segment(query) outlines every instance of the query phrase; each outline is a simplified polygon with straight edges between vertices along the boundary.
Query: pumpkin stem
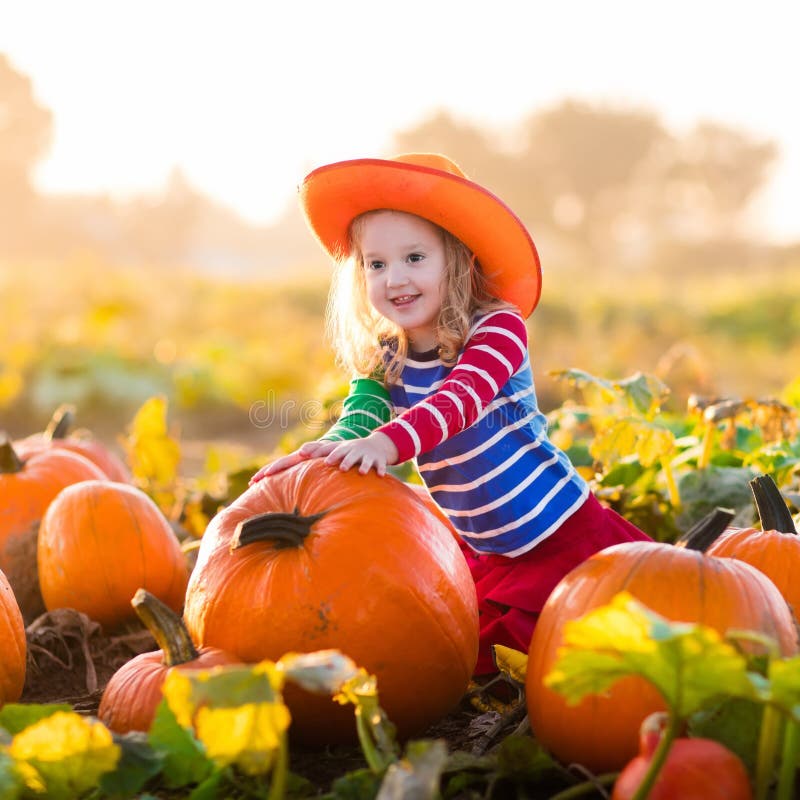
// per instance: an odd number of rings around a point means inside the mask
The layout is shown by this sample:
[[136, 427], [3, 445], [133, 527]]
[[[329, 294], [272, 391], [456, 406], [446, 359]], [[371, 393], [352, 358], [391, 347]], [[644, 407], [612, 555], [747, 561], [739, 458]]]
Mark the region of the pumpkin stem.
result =
[[44, 439], [48, 441], [57, 440], [66, 438], [73, 425], [74, 421], [75, 407], [70, 404], [61, 404], [53, 414], [44, 432]]
[[749, 484], [753, 494], [763, 531], [775, 531], [796, 535], [797, 531], [791, 513], [780, 492], [774, 480], [768, 475], [764, 474], [756, 477]]
[[717, 507], [702, 518], [675, 542], [676, 545], [689, 549], [704, 553], [728, 526], [734, 516], [734, 512], [729, 509]]
[[324, 516], [324, 512], [308, 516], [301, 516], [297, 507], [292, 513], [274, 512], [269, 512], [257, 515], [243, 521], [238, 524], [231, 540], [230, 548], [231, 552], [250, 543], [261, 541], [271, 541], [276, 548], [299, 547], [311, 531], [313, 524]]
[[24, 464], [15, 451], [6, 434], [0, 434], [0, 474], [12, 474], [22, 471]]
[[181, 618], [163, 602], [147, 590], [139, 588], [130, 602], [137, 615], [154, 637], [162, 652], [164, 664], [169, 667], [179, 665], [197, 659], [199, 655]]

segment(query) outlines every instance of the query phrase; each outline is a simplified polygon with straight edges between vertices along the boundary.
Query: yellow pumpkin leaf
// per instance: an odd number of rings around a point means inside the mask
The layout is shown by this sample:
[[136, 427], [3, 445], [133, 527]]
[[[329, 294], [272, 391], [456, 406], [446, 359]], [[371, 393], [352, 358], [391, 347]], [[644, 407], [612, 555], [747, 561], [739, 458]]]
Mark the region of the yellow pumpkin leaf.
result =
[[518, 683], [524, 684], [526, 680], [527, 667], [528, 663], [528, 654], [503, 645], [495, 644], [492, 647], [494, 661], [499, 670], [507, 676]]
[[280, 701], [284, 675], [272, 662], [263, 661], [253, 665], [226, 665], [204, 670], [172, 671], [165, 680], [162, 690], [167, 703], [181, 726], [190, 729], [200, 708], [230, 708], [253, 703], [271, 703]]
[[357, 674], [342, 683], [339, 691], [335, 694], [333, 699], [343, 705], [350, 703], [358, 707], [377, 705], [377, 682], [375, 676], [369, 674], [363, 669], [359, 669]]
[[140, 407], [128, 429], [128, 434], [123, 443], [134, 479], [141, 488], [150, 494], [162, 510], [169, 515], [175, 502], [175, 490], [178, 479], [178, 468], [180, 460], [180, 447], [177, 440], [169, 434], [167, 423], [167, 399], [161, 395], [150, 398]]
[[282, 702], [247, 703], [231, 708], [199, 708], [195, 724], [197, 738], [205, 745], [207, 756], [221, 766], [234, 764], [244, 772], [251, 775], [263, 774], [270, 771], [290, 721], [289, 711]]
[[675, 446], [675, 435], [668, 429], [657, 423], [631, 418], [625, 418], [614, 422], [600, 431], [589, 447], [593, 458], [605, 464], [614, 463], [634, 453], [643, 467], [649, 467], [672, 453]]
[[102, 775], [115, 769], [121, 754], [119, 746], [114, 743], [110, 732], [102, 723], [85, 718], [76, 713], [59, 711], [26, 728], [15, 736], [8, 748], [8, 752], [17, 763], [29, 788], [57, 800], [78, 797], [97, 786]]

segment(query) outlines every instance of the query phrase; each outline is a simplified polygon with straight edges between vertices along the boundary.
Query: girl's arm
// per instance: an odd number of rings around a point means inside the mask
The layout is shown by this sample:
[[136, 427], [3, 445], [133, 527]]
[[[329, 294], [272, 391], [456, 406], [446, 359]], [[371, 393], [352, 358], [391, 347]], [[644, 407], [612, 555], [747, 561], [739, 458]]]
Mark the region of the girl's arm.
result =
[[343, 402], [342, 411], [337, 421], [320, 440], [331, 441], [351, 440], [367, 436], [381, 425], [391, 420], [393, 413], [393, 408], [389, 393], [383, 384], [374, 378], [356, 378], [351, 381], [348, 395]]
[[319, 439], [305, 443], [295, 451], [279, 458], [260, 468], [250, 479], [250, 486], [267, 476], [289, 468], [306, 459], [326, 456], [336, 449], [338, 442], [368, 437], [380, 425], [391, 419], [392, 413], [392, 405], [388, 391], [381, 382], [372, 378], [357, 378], [351, 381], [349, 392], [343, 403], [342, 412], [337, 422]]
[[522, 364], [527, 352], [527, 333], [523, 317], [512, 311], [500, 311], [488, 315], [480, 320], [455, 366], [438, 390], [393, 420], [379, 427], [375, 434], [383, 434], [393, 442], [398, 453], [396, 463], [400, 463], [427, 451], [473, 424], [487, 405], [498, 395], [500, 389]]

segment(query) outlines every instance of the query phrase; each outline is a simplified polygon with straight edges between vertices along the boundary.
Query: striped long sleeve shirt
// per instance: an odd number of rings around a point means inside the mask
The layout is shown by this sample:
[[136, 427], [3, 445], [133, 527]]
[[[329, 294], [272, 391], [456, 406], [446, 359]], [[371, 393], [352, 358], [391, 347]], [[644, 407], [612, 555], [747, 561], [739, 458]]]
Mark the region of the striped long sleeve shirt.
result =
[[[326, 438], [352, 438], [377, 429], [387, 435], [399, 450], [398, 464], [413, 457], [429, 490], [467, 544], [479, 552], [516, 556], [528, 551], [552, 534], [587, 499], [588, 487], [563, 453], [547, 438], [546, 419], [537, 406], [523, 318], [511, 310], [499, 310], [476, 319], [455, 365], [443, 365], [436, 352], [410, 353], [403, 367], [400, 383], [390, 386], [388, 393], [394, 417], [388, 421], [384, 411], [365, 418], [360, 410], [357, 420], [366, 424], [350, 436], [332, 428]], [[352, 387], [349, 399], [355, 395], [375, 393], [368, 410], [385, 409], [386, 391], [377, 381]], [[339, 425], [346, 423], [347, 401]]]

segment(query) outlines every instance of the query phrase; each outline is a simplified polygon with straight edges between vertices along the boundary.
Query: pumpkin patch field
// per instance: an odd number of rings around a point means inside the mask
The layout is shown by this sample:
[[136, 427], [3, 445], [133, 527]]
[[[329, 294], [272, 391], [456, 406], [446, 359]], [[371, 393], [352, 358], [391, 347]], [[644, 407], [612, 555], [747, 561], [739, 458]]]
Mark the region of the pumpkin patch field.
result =
[[[247, 488], [259, 459], [232, 469], [181, 474], [181, 442], [163, 396], [146, 399], [112, 444], [93, 437], [95, 448], [109, 448], [124, 469], [112, 479], [93, 461], [31, 435], [4, 440], [0, 488], [6, 508], [1, 541], [34, 536], [28, 571], [15, 562], [0, 582], [2, 654], [0, 677], [0, 785], [6, 797], [497, 797], [638, 797], [649, 779], [649, 797], [792, 797], [800, 739], [800, 664], [795, 617], [800, 456], [799, 413], [790, 396], [731, 403], [696, 399], [682, 416], [661, 410], [668, 388], [651, 374], [611, 382], [577, 370], [556, 374], [575, 395], [550, 415], [552, 433], [591, 481], [596, 496], [653, 534], [655, 542], [617, 545], [587, 560], [561, 580], [541, 614], [528, 654], [496, 647], [498, 677], [489, 683], [470, 680], [477, 649], [477, 608], [468, 570], [451, 531], [414, 475], [398, 468], [388, 477], [343, 473], [314, 459]], [[65, 461], [56, 478], [39, 465], [48, 457]], [[18, 604], [15, 595], [30, 597], [32, 575], [40, 607]], [[711, 763], [720, 763], [721, 777], [708, 777]], [[704, 765], [692, 779], [692, 758]]]
[[[158, 282], [101, 285], [91, 264], [70, 274], [89, 278], [70, 314], [50, 306], [50, 325], [22, 317], [1, 347], [0, 404], [4, 414], [0, 439], [0, 798], [250, 798], [566, 800], [570, 798], [780, 800], [800, 796], [800, 649], [795, 611], [800, 600], [800, 378], [761, 341], [760, 374], [748, 374], [734, 392], [711, 393], [705, 367], [673, 353], [668, 367], [651, 353], [609, 352], [598, 373], [557, 365], [598, 362], [595, 352], [549, 352], [539, 376], [552, 438], [569, 456], [597, 498], [650, 534], [654, 541], [615, 545], [588, 559], [565, 577], [548, 597], [527, 652], [495, 647], [496, 677], [473, 679], [479, 625], [474, 585], [452, 529], [408, 465], [380, 479], [307, 461], [249, 487], [248, 478], [264, 463], [315, 437], [336, 418], [345, 387], [317, 334], [324, 295], [314, 287], [293, 287], [293, 302], [265, 315], [261, 297], [237, 287], [212, 287], [229, 300], [210, 310], [205, 283], [165, 277], [157, 300]], [[536, 324], [559, 330], [557, 298]], [[157, 335], [148, 304], [160, 304], [165, 322]], [[249, 332], [250, 345], [232, 339], [236, 321]], [[626, 363], [657, 363], [653, 372], [622, 370]], [[717, 357], [736, 345], [708, 340]], [[571, 338], [592, 341], [584, 328]]]

